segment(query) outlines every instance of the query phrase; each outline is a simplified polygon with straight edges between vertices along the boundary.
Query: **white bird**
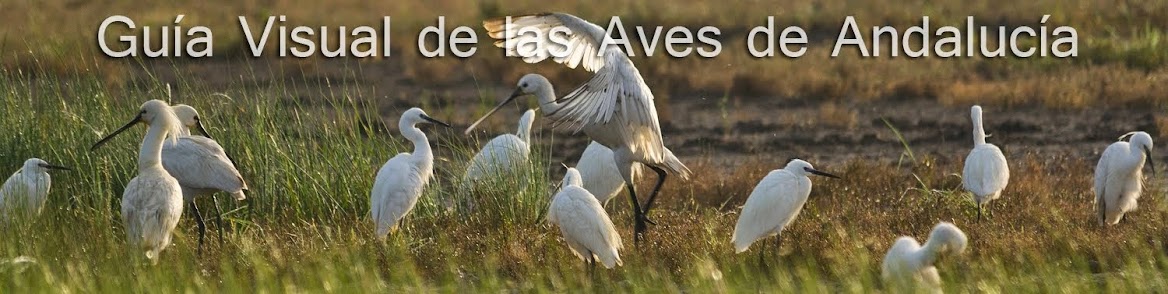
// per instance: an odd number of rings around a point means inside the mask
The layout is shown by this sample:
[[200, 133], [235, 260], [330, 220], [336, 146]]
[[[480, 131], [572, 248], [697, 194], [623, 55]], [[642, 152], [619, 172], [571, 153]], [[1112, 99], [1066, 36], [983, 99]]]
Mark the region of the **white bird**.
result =
[[52, 170], [72, 170], [66, 167], [51, 164], [39, 158], [30, 158], [25, 161], [22, 168], [13, 173], [4, 183], [0, 191], [0, 212], [6, 220], [18, 215], [26, 217], [40, 215], [48, 196], [51, 184], [51, 177], [47, 171]]
[[[746, 201], [737, 222], [732, 240], [737, 254], [746, 251], [752, 243], [767, 237], [776, 236], [776, 251], [779, 246], [782, 232], [798, 215], [806, 202], [811, 191], [812, 185], [809, 175], [819, 175], [837, 179], [840, 177], [814, 169], [810, 163], [799, 159], [792, 159], [784, 168], [773, 170], [758, 183]], [[759, 260], [762, 265], [765, 252], [765, 242], [760, 251]]]
[[559, 227], [564, 239], [573, 253], [588, 264], [593, 265], [598, 261], [608, 269], [623, 264], [618, 254], [622, 247], [622, 241], [611, 220], [594, 196], [581, 187], [581, 175], [575, 168], [568, 168], [559, 192], [555, 194], [550, 205], [548, 216], [549, 222]]
[[1007, 185], [1009, 180], [1009, 168], [1005, 157], [998, 147], [986, 141], [987, 136], [984, 130], [982, 120], [982, 108], [976, 105], [971, 107], [971, 114], [973, 129], [974, 148], [966, 158], [962, 178], [964, 188], [972, 193], [978, 209], [978, 221], [981, 219], [983, 205], [1000, 197], [1001, 193]]
[[[557, 126], [576, 132], [582, 131], [595, 141], [613, 150], [615, 163], [630, 193], [635, 216], [634, 228], [636, 240], [640, 240], [650, 221], [648, 215], [668, 171], [687, 179], [691, 171], [665, 148], [651, 91], [627, 55], [616, 46], [601, 47], [603, 43], [613, 43], [603, 28], [572, 15], [560, 13], [539, 14], [486, 20], [483, 24], [492, 38], [498, 39], [494, 45], [505, 49], [509, 56], [523, 56], [525, 62], [534, 63], [550, 58], [571, 68], [582, 65], [585, 70], [595, 73], [591, 80], [557, 100], [552, 84], [544, 76], [529, 73], [520, 79], [512, 95], [467, 129], [467, 134], [479, 123], [519, 96], [533, 95], [537, 97], [542, 112]], [[633, 166], [635, 162], [644, 164], [658, 174], [658, 180], [643, 208], [635, 193], [633, 182]], [[546, 37], [557, 27], [556, 34], [569, 42], [566, 47]], [[531, 45], [540, 50], [531, 51]]]
[[[584, 151], [575, 167], [581, 175], [583, 184], [583, 188], [590, 192], [602, 205], [607, 205], [608, 201], [617, 196], [624, 187], [625, 181], [621, 176], [614, 160], [613, 151], [607, 147], [596, 142], [592, 141]], [[640, 174], [640, 165], [634, 163], [634, 169], [633, 173], [635, 179], [636, 175]]]
[[[215, 214], [221, 214], [214, 193], [222, 191], [230, 194], [238, 201], [246, 198], [244, 192], [248, 186], [231, 160], [220, 145], [212, 139], [202, 124], [198, 112], [188, 105], [179, 104], [171, 107], [180, 122], [178, 140], [164, 142], [162, 153], [162, 165], [173, 177], [177, 179], [182, 187], [184, 201], [190, 204], [198, 229], [198, 251], [201, 253], [206, 227], [195, 200], [199, 196], [211, 195], [215, 204]], [[217, 216], [220, 240], [222, 242], [222, 216]], [[191, 129], [197, 130], [204, 136], [192, 136]]]
[[181, 124], [171, 107], [165, 102], [158, 100], [150, 100], [142, 105], [139, 113], [129, 123], [97, 142], [91, 149], [95, 149], [120, 133], [140, 123], [146, 123], [149, 127], [138, 154], [138, 175], [129, 181], [123, 193], [121, 211], [130, 245], [145, 251], [146, 257], [156, 264], [161, 251], [171, 243], [171, 235], [181, 216], [183, 203], [182, 189], [178, 181], [167, 172], [162, 165], [162, 150], [165, 141], [174, 142], [181, 133]]
[[463, 182], [473, 187], [477, 182], [493, 178], [497, 179], [512, 176], [518, 176], [517, 172], [528, 165], [530, 150], [530, 131], [535, 118], [535, 110], [527, 110], [518, 122], [518, 131], [514, 134], [504, 134], [497, 136], [491, 140], [472, 158], [463, 178]]
[[433, 160], [433, 154], [426, 135], [415, 126], [419, 123], [428, 122], [450, 127], [450, 125], [427, 116], [424, 111], [418, 108], [411, 108], [402, 114], [399, 120], [399, 129], [403, 136], [414, 144], [414, 153], [400, 153], [386, 162], [377, 173], [371, 193], [371, 215], [376, 227], [376, 235], [379, 239], [383, 239], [392, 231], [396, 229], [401, 219], [412, 210], [422, 193], [424, 188], [432, 174]]
[[898, 238], [885, 256], [882, 265], [882, 279], [901, 289], [917, 289], [937, 293], [941, 293], [941, 280], [935, 262], [943, 256], [955, 255], [963, 252], [967, 245], [967, 237], [963, 232], [951, 223], [943, 222], [935, 225], [923, 247], [913, 237], [903, 236]]
[[[164, 144], [162, 162], [165, 169], [178, 180], [182, 188], [184, 201], [190, 203], [199, 231], [199, 251], [201, 252], [206, 226], [194, 199], [203, 196], [210, 195], [214, 204], [220, 241], [222, 241], [222, 219], [215, 193], [226, 192], [238, 201], [246, 198], [245, 191], [249, 188], [237, 169], [220, 144], [213, 140], [202, 124], [198, 112], [191, 106], [179, 104], [172, 107], [182, 126], [178, 140]], [[192, 136], [191, 129], [197, 130], [204, 136]]]
[[[1138, 199], [1142, 193], [1143, 181], [1142, 169], [1146, 161], [1155, 176], [1155, 168], [1150, 156], [1153, 145], [1152, 138], [1148, 133], [1140, 131], [1127, 133], [1119, 138], [1119, 142], [1114, 143], [1105, 149], [1095, 169], [1094, 189], [1095, 195], [1094, 199], [1100, 223], [1113, 225], [1118, 223], [1126, 213], [1136, 209]], [[1123, 142], [1125, 138], [1130, 138], [1130, 142]]]

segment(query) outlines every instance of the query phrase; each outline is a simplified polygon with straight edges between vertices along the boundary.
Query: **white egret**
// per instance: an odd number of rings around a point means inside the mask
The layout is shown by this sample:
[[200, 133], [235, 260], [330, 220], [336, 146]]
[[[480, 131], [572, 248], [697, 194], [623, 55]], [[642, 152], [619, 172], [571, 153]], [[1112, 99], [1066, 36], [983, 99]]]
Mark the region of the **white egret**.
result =
[[[818, 175], [837, 179], [840, 177], [814, 169], [810, 163], [799, 159], [792, 159], [784, 168], [771, 171], [756, 186], [746, 201], [737, 222], [732, 240], [737, 254], [746, 251], [752, 243], [767, 237], [775, 236], [776, 251], [779, 247], [782, 231], [797, 217], [806, 202], [811, 191], [812, 185], [809, 175]], [[765, 252], [765, 242], [759, 251], [759, 258], [760, 264], [764, 264], [763, 259]]]
[[575, 168], [569, 168], [564, 178], [559, 192], [555, 194], [550, 205], [548, 216], [549, 222], [559, 227], [564, 239], [573, 253], [587, 263], [594, 266], [598, 261], [608, 269], [623, 264], [618, 254], [622, 247], [622, 241], [611, 220], [595, 197], [582, 187], [581, 175]]
[[963, 252], [967, 245], [967, 237], [963, 232], [951, 223], [943, 222], [935, 225], [923, 247], [913, 237], [903, 236], [898, 238], [885, 256], [882, 265], [882, 279], [901, 289], [917, 289], [937, 293], [941, 293], [941, 280], [935, 262], [943, 256], [955, 255]]
[[972, 193], [978, 209], [978, 221], [981, 219], [983, 205], [1000, 197], [1001, 193], [1007, 185], [1009, 180], [1009, 168], [1005, 157], [999, 148], [985, 140], [988, 136], [984, 130], [982, 120], [982, 108], [976, 105], [971, 107], [971, 116], [973, 127], [974, 148], [966, 158], [962, 178], [964, 188]]
[[6, 220], [10, 218], [15, 214], [25, 216], [34, 216], [40, 214], [47, 199], [51, 184], [51, 177], [47, 171], [52, 170], [72, 170], [66, 167], [51, 164], [39, 158], [30, 158], [23, 163], [23, 167], [12, 174], [4, 183], [0, 191], [0, 212]]
[[[241, 175], [220, 144], [213, 140], [202, 124], [198, 111], [191, 106], [180, 104], [172, 107], [183, 126], [178, 141], [168, 142], [163, 147], [162, 164], [167, 171], [180, 182], [185, 202], [189, 202], [199, 230], [199, 253], [201, 251], [206, 229], [205, 223], [195, 201], [198, 197], [210, 195], [214, 206], [219, 237], [222, 243], [222, 230], [223, 226], [221, 214], [215, 192], [226, 192], [238, 201], [246, 198], [245, 192], [248, 188]], [[197, 130], [204, 136], [192, 136], [191, 129]]]
[[[1146, 161], [1154, 177], [1155, 171], [1154, 164], [1151, 158], [1153, 143], [1151, 136], [1145, 132], [1140, 131], [1127, 133], [1119, 138], [1119, 142], [1114, 143], [1105, 149], [1095, 169], [1094, 189], [1095, 195], [1094, 199], [1100, 223], [1104, 225], [1114, 225], [1123, 219], [1125, 213], [1132, 211], [1137, 208], [1137, 199], [1141, 196], [1143, 185], [1143, 178], [1142, 169]], [[1122, 141], [1130, 137], [1130, 142]]]
[[382, 166], [376, 176], [371, 193], [371, 216], [377, 228], [376, 235], [379, 239], [383, 239], [392, 231], [396, 229], [401, 219], [412, 210], [422, 193], [424, 188], [432, 174], [433, 160], [433, 154], [426, 135], [415, 125], [428, 122], [450, 127], [450, 125], [427, 116], [424, 111], [418, 108], [411, 108], [402, 114], [399, 120], [399, 128], [402, 135], [414, 144], [414, 153], [400, 153], [389, 160]]
[[171, 107], [165, 102], [158, 100], [150, 100], [142, 105], [139, 113], [128, 123], [99, 141], [91, 149], [95, 149], [120, 133], [140, 123], [146, 123], [149, 127], [138, 154], [138, 175], [129, 181], [123, 193], [121, 211], [130, 245], [145, 251], [146, 257], [156, 264], [160, 253], [170, 244], [171, 235], [181, 216], [183, 203], [182, 188], [178, 181], [167, 172], [162, 165], [162, 150], [165, 141], [174, 142], [181, 133], [181, 124]]
[[[521, 96], [533, 95], [537, 97], [542, 112], [557, 126], [576, 132], [582, 131], [595, 141], [613, 150], [615, 163], [630, 193], [635, 216], [634, 228], [636, 240], [640, 240], [650, 221], [648, 215], [668, 171], [687, 179], [691, 171], [665, 148], [651, 91], [627, 55], [616, 46], [601, 47], [601, 43], [613, 43], [603, 28], [572, 15], [560, 13], [539, 14], [486, 20], [484, 25], [497, 46], [503, 48], [512, 56], [524, 56], [524, 62], [535, 63], [547, 59], [554, 47], [568, 54], [551, 58], [573, 69], [581, 64], [585, 70], [595, 73], [591, 80], [557, 100], [552, 84], [544, 77], [537, 74], [528, 74], [520, 79], [512, 95], [468, 128], [467, 134], [479, 123], [502, 107]], [[658, 174], [658, 180], [643, 208], [636, 195], [633, 183], [633, 165], [636, 161], [643, 164]], [[566, 47], [545, 38], [554, 28], [563, 28], [554, 34], [565, 37], [568, 43]], [[538, 51], [534, 54], [520, 55], [520, 51], [528, 52], [529, 44], [548, 51]]]
[[463, 182], [473, 187], [476, 182], [486, 179], [517, 175], [516, 171], [526, 167], [529, 159], [530, 149], [530, 131], [535, 118], [535, 110], [527, 110], [519, 120], [517, 133], [513, 134], [502, 134], [492, 139], [472, 158], [463, 178]]

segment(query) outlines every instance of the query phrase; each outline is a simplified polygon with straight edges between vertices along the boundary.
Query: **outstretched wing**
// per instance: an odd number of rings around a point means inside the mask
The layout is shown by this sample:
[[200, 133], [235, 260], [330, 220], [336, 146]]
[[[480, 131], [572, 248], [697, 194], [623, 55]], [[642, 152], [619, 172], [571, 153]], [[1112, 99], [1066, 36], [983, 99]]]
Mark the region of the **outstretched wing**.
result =
[[[484, 26], [492, 38], [499, 39], [495, 44], [514, 56], [523, 56], [525, 62], [534, 63], [550, 58], [573, 69], [582, 64], [584, 69], [595, 73], [591, 80], [556, 101], [562, 104], [556, 111], [544, 114], [558, 127], [579, 131], [587, 126], [598, 126], [607, 125], [606, 131], [618, 132], [617, 136], [630, 144], [635, 153], [642, 153], [651, 158], [660, 160], [664, 149], [660, 133], [660, 129], [651, 91], [627, 55], [615, 46], [602, 47], [607, 39], [609, 45], [614, 44], [601, 27], [569, 14], [551, 13], [513, 17], [509, 26], [505, 17], [484, 21]], [[551, 40], [552, 29], [558, 27], [566, 28], [566, 47]], [[552, 56], [557, 52], [566, 52], [560, 56]], [[526, 33], [532, 29], [538, 33]]]

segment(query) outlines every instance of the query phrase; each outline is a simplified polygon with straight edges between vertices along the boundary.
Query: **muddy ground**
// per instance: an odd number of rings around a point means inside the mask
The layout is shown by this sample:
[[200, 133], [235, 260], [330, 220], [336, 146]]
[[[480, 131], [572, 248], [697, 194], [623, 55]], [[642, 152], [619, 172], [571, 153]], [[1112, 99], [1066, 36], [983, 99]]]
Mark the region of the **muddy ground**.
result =
[[[931, 98], [872, 101], [857, 101], [845, 97], [803, 98], [749, 97], [687, 93], [655, 88], [650, 84], [655, 93], [670, 93], [657, 102], [666, 145], [685, 162], [704, 161], [716, 165], [730, 167], [749, 161], [781, 163], [792, 157], [804, 158], [821, 165], [839, 164], [855, 159], [897, 162], [904, 152], [903, 145], [885, 121], [898, 128], [917, 156], [931, 155], [940, 160], [962, 159], [972, 145], [969, 105], [944, 105]], [[426, 99], [443, 115], [461, 130], [497, 101], [509, 94], [517, 77], [501, 77], [472, 66], [453, 71], [439, 83], [412, 77], [402, 63], [391, 59], [376, 61], [334, 60], [307, 65], [267, 60], [244, 59], [202, 61], [194, 63], [155, 62], [144, 67], [163, 80], [177, 80], [178, 73], [190, 73], [186, 79], [214, 88], [249, 88], [293, 81], [308, 87], [287, 93], [287, 98], [312, 106], [323, 91], [310, 86], [328, 84], [327, 91], [346, 92], [377, 105], [387, 128], [394, 129], [400, 112]], [[1156, 137], [1159, 133], [1155, 123], [1156, 109], [1111, 108], [1103, 107], [1078, 110], [1055, 109], [1039, 106], [1013, 106], [985, 105], [984, 117], [990, 142], [999, 145], [1010, 159], [1034, 156], [1053, 159], [1079, 158], [1092, 165], [1100, 152], [1120, 135], [1133, 130], [1144, 130]], [[585, 137], [558, 131], [551, 141], [547, 125], [537, 119], [537, 130], [544, 127], [543, 143], [554, 142], [553, 160], [574, 162], [587, 144]], [[475, 139], [484, 140], [495, 134], [514, 131], [514, 120], [522, 110], [520, 105], [503, 110], [482, 127]], [[588, 77], [586, 72], [563, 80], [552, 79], [558, 94], [565, 94]], [[204, 97], [184, 97], [180, 88], [176, 99], [200, 99]], [[1163, 161], [1167, 153], [1157, 152], [1156, 159]], [[147, 76], [140, 68], [135, 74], [141, 79]]]

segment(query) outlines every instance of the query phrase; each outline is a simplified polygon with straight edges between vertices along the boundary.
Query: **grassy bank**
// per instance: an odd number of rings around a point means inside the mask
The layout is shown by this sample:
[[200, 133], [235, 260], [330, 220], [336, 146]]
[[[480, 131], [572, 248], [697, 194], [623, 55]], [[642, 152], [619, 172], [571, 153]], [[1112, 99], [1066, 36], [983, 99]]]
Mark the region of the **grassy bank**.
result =
[[[0, 257], [10, 261], [21, 255], [36, 259], [36, 263], [0, 264], [0, 288], [15, 292], [108, 292], [173, 290], [198, 292], [311, 291], [488, 291], [511, 289], [542, 292], [583, 291], [637, 291], [748, 292], [757, 291], [868, 292], [885, 289], [879, 280], [879, 264], [884, 252], [899, 234], [923, 238], [937, 221], [952, 221], [970, 235], [971, 247], [965, 256], [943, 260], [940, 270], [948, 288], [957, 292], [1007, 291], [1011, 292], [1166, 291], [1168, 284], [1161, 273], [1167, 268], [1163, 190], [1157, 185], [1141, 201], [1141, 208], [1117, 226], [1102, 230], [1093, 219], [1089, 179], [1094, 158], [1008, 153], [1014, 176], [1002, 199], [991, 206], [992, 218], [975, 224], [974, 208], [959, 190], [959, 159], [918, 154], [913, 163], [896, 164], [856, 161], [816, 167], [845, 176], [843, 180], [816, 179], [810, 202], [786, 234], [769, 272], [757, 267], [755, 252], [733, 255], [729, 240], [738, 209], [757, 180], [768, 170], [781, 166], [786, 158], [768, 158], [728, 169], [713, 163], [710, 156], [688, 160], [696, 179], [668, 182], [647, 243], [633, 249], [628, 199], [622, 196], [607, 207], [625, 240], [624, 267], [589, 274], [586, 267], [570, 255], [557, 232], [541, 219], [560, 172], [546, 145], [564, 135], [536, 129], [537, 153], [528, 184], [473, 194], [459, 190], [455, 182], [480, 139], [463, 137], [460, 128], [425, 127], [437, 152], [436, 177], [399, 234], [380, 244], [371, 237], [373, 226], [368, 218], [369, 192], [376, 169], [394, 154], [411, 148], [396, 132], [396, 115], [410, 106], [387, 105], [365, 97], [395, 96], [391, 91], [372, 93], [349, 90], [342, 81], [291, 77], [260, 84], [228, 82], [226, 86], [207, 87], [178, 75], [172, 102], [197, 106], [208, 129], [236, 160], [251, 188], [248, 200], [237, 203], [222, 196], [220, 200], [229, 227], [221, 244], [213, 237], [204, 256], [196, 256], [194, 222], [184, 217], [172, 246], [156, 267], [126, 249], [119, 212], [121, 191], [135, 172], [134, 158], [143, 130], [130, 131], [94, 153], [87, 148], [100, 137], [119, 126], [148, 98], [168, 99], [164, 83], [147, 75], [113, 87], [94, 75], [75, 78], [7, 71], [0, 75], [0, 134], [0, 161], [8, 171], [30, 156], [74, 167], [74, 172], [53, 173], [54, 185], [45, 213], [37, 220], [10, 224], [0, 231]], [[483, 96], [477, 106], [457, 107], [440, 100], [418, 99], [430, 115], [440, 119], [483, 111], [495, 98]], [[476, 201], [474, 211], [446, 205], [462, 201]], [[271, 68], [251, 68], [251, 75], [270, 75]]]

